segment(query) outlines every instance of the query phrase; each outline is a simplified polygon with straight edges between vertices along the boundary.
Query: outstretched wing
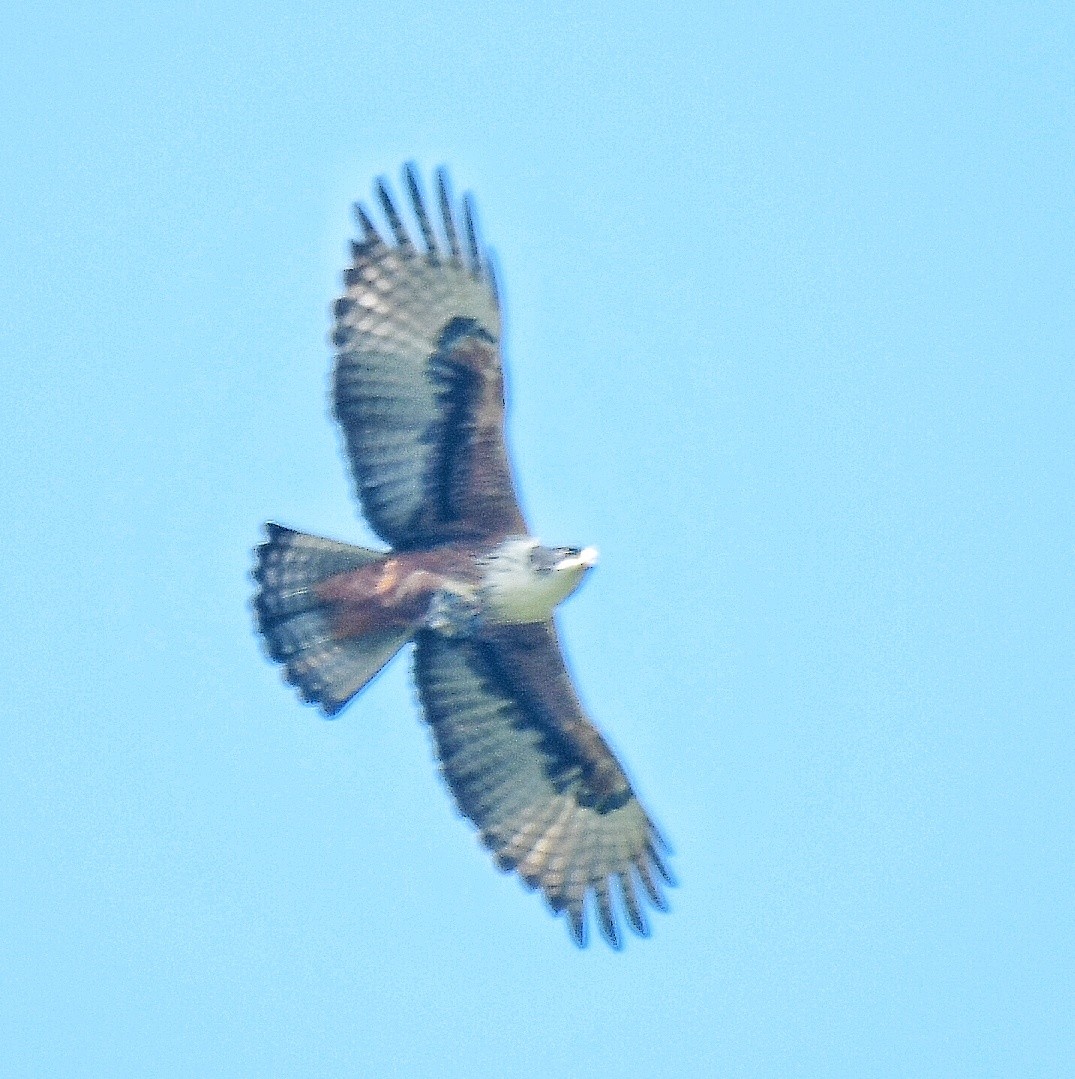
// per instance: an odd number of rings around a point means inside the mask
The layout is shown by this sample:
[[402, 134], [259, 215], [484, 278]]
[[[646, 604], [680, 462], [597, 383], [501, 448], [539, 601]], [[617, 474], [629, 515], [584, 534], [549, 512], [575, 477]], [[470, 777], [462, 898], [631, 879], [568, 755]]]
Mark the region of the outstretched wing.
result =
[[641, 935], [649, 933], [638, 886], [657, 909], [667, 909], [655, 873], [672, 883], [660, 851], [667, 848], [605, 741], [583, 712], [566, 670], [554, 626], [550, 623], [501, 628], [483, 639], [448, 638], [426, 630], [417, 637], [416, 679], [427, 719], [432, 728], [442, 769], [461, 811], [480, 828], [481, 838], [502, 869], [515, 869], [529, 886], [541, 889], [554, 912], [566, 911], [576, 944], [586, 943], [586, 905], [594, 906], [603, 935], [616, 948], [622, 940], [613, 898], [615, 890], [630, 926]]
[[426, 547], [447, 541], [528, 532], [516, 496], [504, 438], [504, 399], [498, 300], [490, 262], [478, 245], [469, 196], [463, 202], [466, 254], [461, 247], [446, 175], [439, 169], [437, 177], [443, 237], [438, 239], [422, 198], [415, 168], [406, 166], [405, 179], [423, 243], [421, 251], [410, 238], [383, 179], [376, 190], [396, 244], [385, 243], [362, 206], [355, 208], [364, 236], [354, 247], [354, 262], [345, 275], [346, 293], [336, 302], [334, 400], [365, 515], [376, 532], [396, 549]]

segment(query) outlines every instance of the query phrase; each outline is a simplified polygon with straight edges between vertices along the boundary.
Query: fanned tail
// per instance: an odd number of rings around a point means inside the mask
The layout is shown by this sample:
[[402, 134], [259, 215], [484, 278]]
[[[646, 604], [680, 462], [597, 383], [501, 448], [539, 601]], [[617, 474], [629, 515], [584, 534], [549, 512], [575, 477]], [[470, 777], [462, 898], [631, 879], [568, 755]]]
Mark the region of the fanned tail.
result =
[[305, 701], [318, 704], [326, 715], [334, 716], [375, 676], [412, 637], [414, 630], [406, 627], [377, 630], [357, 637], [337, 638], [333, 626], [333, 604], [319, 596], [316, 586], [327, 578], [356, 570], [386, 558], [386, 553], [297, 532], [272, 522], [266, 525], [268, 540], [256, 548], [253, 576], [258, 586], [254, 599], [255, 620], [271, 658], [284, 665], [286, 680], [297, 688]]

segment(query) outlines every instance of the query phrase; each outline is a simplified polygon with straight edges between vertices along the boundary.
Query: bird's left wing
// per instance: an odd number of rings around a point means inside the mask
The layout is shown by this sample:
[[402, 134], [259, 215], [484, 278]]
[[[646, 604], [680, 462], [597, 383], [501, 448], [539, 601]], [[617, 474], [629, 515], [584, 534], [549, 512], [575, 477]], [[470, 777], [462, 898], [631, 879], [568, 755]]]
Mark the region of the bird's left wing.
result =
[[528, 532], [514, 488], [504, 437], [504, 394], [498, 299], [488, 254], [479, 247], [469, 198], [463, 199], [463, 250], [445, 172], [437, 172], [440, 212], [439, 237], [421, 195], [417, 171], [408, 165], [404, 176], [422, 239], [420, 248], [410, 237], [383, 179], [376, 189], [395, 242], [386, 244], [363, 207], [356, 208], [364, 238], [354, 245], [354, 263], [345, 273], [346, 293], [336, 302], [334, 340], [337, 350], [333, 387], [335, 412], [341, 424], [364, 512], [376, 532], [396, 549], [416, 549], [449, 541]]
[[482, 639], [448, 638], [426, 630], [417, 638], [416, 680], [444, 774], [461, 811], [479, 827], [481, 838], [502, 869], [515, 869], [529, 886], [541, 889], [554, 912], [566, 911], [574, 939], [582, 946], [586, 937], [586, 905], [594, 906], [603, 935], [616, 948], [622, 940], [613, 898], [616, 891], [628, 922], [641, 936], [649, 933], [639, 888], [659, 910], [666, 907], [656, 876], [671, 881], [661, 856], [665, 843], [634, 793], [613, 753], [583, 711], [564, 665], [554, 626], [550, 623], [499, 628]]

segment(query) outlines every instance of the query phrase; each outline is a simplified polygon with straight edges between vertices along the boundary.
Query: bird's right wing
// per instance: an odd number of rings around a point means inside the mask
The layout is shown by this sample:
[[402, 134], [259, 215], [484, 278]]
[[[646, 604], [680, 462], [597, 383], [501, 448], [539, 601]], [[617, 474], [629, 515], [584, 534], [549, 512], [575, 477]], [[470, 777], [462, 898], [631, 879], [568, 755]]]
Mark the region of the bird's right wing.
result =
[[666, 909], [657, 876], [672, 882], [661, 857], [666, 844], [633, 792], [616, 758], [581, 708], [566, 670], [553, 623], [498, 628], [484, 639], [448, 638], [426, 630], [417, 636], [416, 680], [445, 777], [461, 811], [480, 828], [481, 838], [502, 869], [515, 869], [529, 886], [541, 889], [554, 912], [566, 912], [575, 942], [585, 944], [587, 903], [594, 908], [603, 936], [616, 948], [622, 941], [613, 899], [616, 892], [628, 922], [641, 936], [649, 933], [639, 890], [659, 909]]
[[335, 344], [334, 401], [364, 512], [375, 531], [396, 549], [417, 549], [455, 540], [528, 532], [515, 493], [504, 437], [504, 399], [498, 299], [489, 258], [479, 247], [469, 198], [462, 201], [466, 251], [462, 250], [445, 172], [437, 172], [441, 217], [439, 239], [421, 196], [417, 172], [409, 165], [404, 174], [425, 250], [420, 250], [410, 238], [383, 180], [376, 189], [396, 244], [385, 243], [362, 206], [356, 208], [364, 236], [354, 247], [354, 263], [345, 273], [346, 290], [335, 306]]

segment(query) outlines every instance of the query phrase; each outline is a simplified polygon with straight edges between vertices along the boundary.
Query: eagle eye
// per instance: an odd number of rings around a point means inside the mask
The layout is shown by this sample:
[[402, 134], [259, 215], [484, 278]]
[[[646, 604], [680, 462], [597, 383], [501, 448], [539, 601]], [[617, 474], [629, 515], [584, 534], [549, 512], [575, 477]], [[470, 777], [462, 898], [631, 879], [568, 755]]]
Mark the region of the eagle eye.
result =
[[530, 564], [538, 572], [543, 574], [550, 573], [559, 560], [559, 555], [557, 551], [539, 545], [530, 550]]

